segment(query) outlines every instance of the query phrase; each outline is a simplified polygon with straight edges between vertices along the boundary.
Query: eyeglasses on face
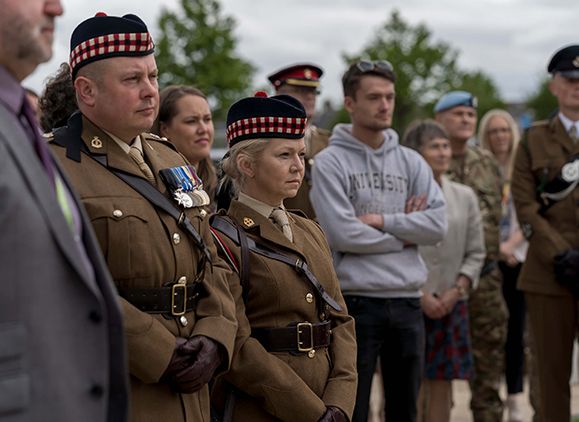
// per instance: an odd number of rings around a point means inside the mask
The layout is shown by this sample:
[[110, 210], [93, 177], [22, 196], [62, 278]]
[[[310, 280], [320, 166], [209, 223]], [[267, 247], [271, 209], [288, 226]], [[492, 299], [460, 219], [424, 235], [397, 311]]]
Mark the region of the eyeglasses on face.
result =
[[363, 73], [368, 72], [375, 70], [379, 70], [393, 72], [393, 66], [389, 61], [385, 60], [378, 60], [374, 61], [368, 60], [361, 60], [356, 63], [357, 69]]
[[501, 127], [499, 128], [495, 128], [488, 130], [488, 135], [491, 136], [495, 136], [501, 134], [506, 134], [511, 133], [511, 128], [507, 127]]

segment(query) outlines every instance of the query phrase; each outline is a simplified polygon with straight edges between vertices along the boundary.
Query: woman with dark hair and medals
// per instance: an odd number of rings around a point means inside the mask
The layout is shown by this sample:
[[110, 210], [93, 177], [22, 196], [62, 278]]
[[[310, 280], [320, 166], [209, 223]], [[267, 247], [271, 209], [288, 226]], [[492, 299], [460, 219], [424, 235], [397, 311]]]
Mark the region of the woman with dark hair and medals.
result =
[[236, 301], [239, 326], [231, 370], [217, 381], [213, 393], [214, 404], [225, 420], [240, 421], [349, 421], [354, 408], [356, 389], [356, 345], [353, 319], [348, 314], [333, 267], [332, 257], [323, 232], [316, 223], [300, 215], [286, 212], [283, 200], [294, 196], [300, 187], [304, 173], [304, 135], [306, 116], [302, 105], [292, 97], [285, 95], [269, 97], [259, 93], [255, 97], [245, 98], [234, 104], [228, 112], [227, 135], [230, 150], [223, 163], [224, 172], [232, 181], [237, 193], [226, 213], [223, 209], [212, 221], [215, 237], [222, 254], [236, 271], [230, 281], [230, 288]]

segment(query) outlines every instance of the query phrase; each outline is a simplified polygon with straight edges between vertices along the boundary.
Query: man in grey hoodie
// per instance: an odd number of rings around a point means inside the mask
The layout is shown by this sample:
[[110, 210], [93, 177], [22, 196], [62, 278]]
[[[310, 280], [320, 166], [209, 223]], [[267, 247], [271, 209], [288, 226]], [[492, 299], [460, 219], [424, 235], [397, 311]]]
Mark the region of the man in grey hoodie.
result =
[[362, 61], [352, 64], [342, 78], [346, 108], [353, 124], [339, 124], [334, 128], [329, 146], [318, 155], [313, 171], [313, 188], [310, 196], [320, 224], [325, 231], [334, 255], [335, 266], [350, 314], [356, 319], [358, 371], [359, 381], [353, 421], [367, 421], [371, 384], [378, 357], [381, 363], [384, 385], [387, 420], [403, 422], [416, 420], [416, 401], [423, 369], [424, 339], [423, 315], [420, 306], [420, 289], [427, 279], [426, 268], [418, 252], [417, 245], [432, 245], [442, 240], [447, 228], [445, 203], [441, 190], [434, 180], [429, 166], [417, 152], [399, 145], [397, 132], [390, 128], [395, 100], [395, 73], [388, 61]]

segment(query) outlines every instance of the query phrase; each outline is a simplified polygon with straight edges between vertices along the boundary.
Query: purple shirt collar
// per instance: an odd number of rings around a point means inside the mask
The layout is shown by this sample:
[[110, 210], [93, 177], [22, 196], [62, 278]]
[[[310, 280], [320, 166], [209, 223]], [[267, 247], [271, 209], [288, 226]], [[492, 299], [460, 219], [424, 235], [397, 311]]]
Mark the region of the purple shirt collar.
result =
[[17, 116], [20, 114], [24, 99], [24, 90], [17, 79], [11, 74], [8, 71], [4, 66], [0, 65], [0, 101], [11, 111]]

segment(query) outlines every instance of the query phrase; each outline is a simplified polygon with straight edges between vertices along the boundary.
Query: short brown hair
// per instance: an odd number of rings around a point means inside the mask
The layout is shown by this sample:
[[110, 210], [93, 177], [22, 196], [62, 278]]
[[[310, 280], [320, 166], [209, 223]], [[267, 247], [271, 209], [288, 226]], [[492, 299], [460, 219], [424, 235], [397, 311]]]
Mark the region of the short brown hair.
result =
[[445, 129], [437, 122], [431, 119], [424, 120], [418, 120], [411, 123], [403, 136], [402, 145], [418, 151], [428, 142], [434, 139], [439, 138], [448, 139], [448, 135]]
[[[362, 60], [351, 64], [347, 71], [344, 74], [342, 78], [342, 83], [344, 96], [354, 98], [359, 87], [361, 78], [368, 75], [381, 77], [393, 83], [396, 81], [396, 76], [391, 64], [386, 61], [372, 61]], [[364, 65], [369, 65], [369, 69], [364, 71]]]
[[207, 100], [206, 95], [200, 90], [193, 86], [181, 85], [170, 85], [160, 91], [159, 111], [158, 116], [152, 128], [152, 132], [160, 135], [160, 123], [162, 122], [167, 124], [177, 115], [179, 111], [176, 104], [178, 100], [187, 95], [197, 96]]

